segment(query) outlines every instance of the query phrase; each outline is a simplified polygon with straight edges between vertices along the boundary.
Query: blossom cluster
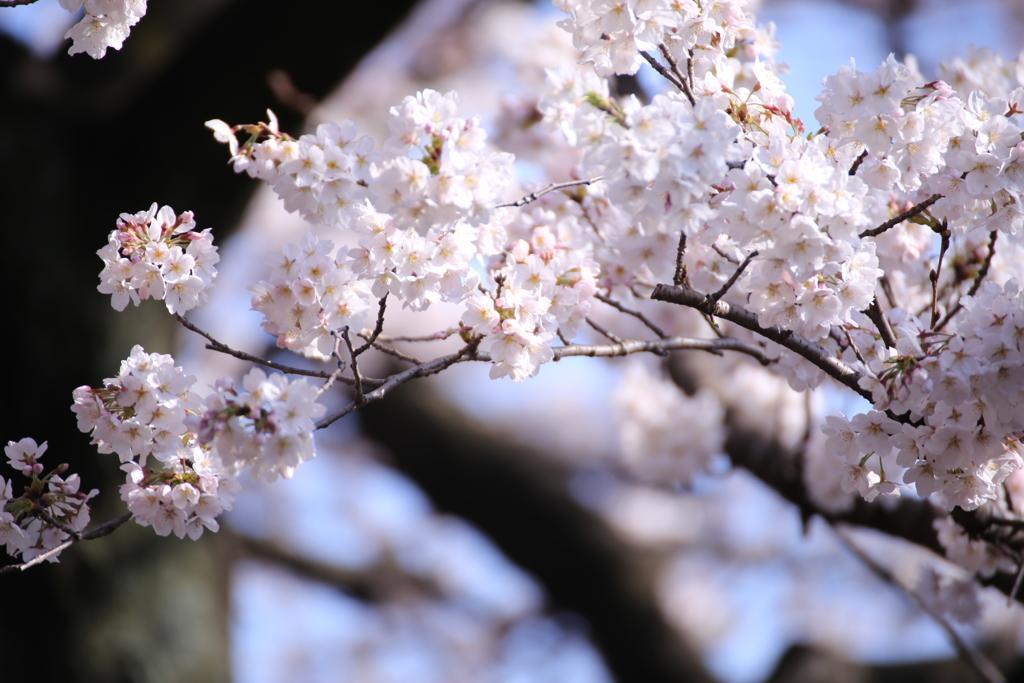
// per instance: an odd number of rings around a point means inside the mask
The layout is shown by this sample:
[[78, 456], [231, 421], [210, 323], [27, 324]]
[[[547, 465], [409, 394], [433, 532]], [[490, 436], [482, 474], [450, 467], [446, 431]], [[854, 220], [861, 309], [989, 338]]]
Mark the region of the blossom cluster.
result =
[[348, 328], [361, 331], [366, 312], [374, 301], [369, 286], [336, 260], [333, 243], [329, 240], [318, 240], [311, 232], [307, 232], [299, 245], [288, 243], [281, 250], [267, 253], [266, 259], [271, 268], [269, 279], [250, 286], [252, 309], [264, 315], [263, 330], [277, 337], [278, 347], [325, 358], [331, 354], [337, 341], [336, 331]]
[[231, 378], [220, 379], [204, 402], [202, 411], [191, 420], [199, 443], [215, 452], [228, 471], [234, 475], [249, 467], [253, 477], [272, 482], [280, 476], [289, 479], [300, 464], [314, 457], [313, 432], [315, 428], [314, 420], [325, 413], [325, 407], [317, 401], [319, 391], [304, 378], [289, 380], [282, 374], [266, 375], [260, 368], [254, 368], [243, 378], [240, 390]]
[[605, 76], [612, 74], [635, 74], [644, 62], [641, 52], [656, 52], [662, 46], [675, 53], [678, 59], [685, 59], [688, 51], [714, 42], [725, 52], [743, 41], [744, 32], [753, 29], [752, 19], [746, 8], [746, 0], [720, 0], [702, 3], [693, 1], [673, 2], [658, 0], [631, 0], [627, 2], [608, 2], [601, 0], [555, 0], [554, 5], [571, 16], [559, 24], [573, 34], [574, 45], [582, 52], [581, 62], [593, 64], [598, 74]]
[[[712, 13], [742, 12], [742, 3], [674, 4], [675, 12], [667, 12], [658, 1], [621, 3], [562, 2], [585, 67], [549, 71], [549, 90], [539, 105], [546, 127], [583, 151], [582, 175], [604, 175], [606, 207], [587, 216], [603, 244], [592, 252], [605, 279], [630, 288], [672, 279], [678, 231], [688, 238], [682, 263], [690, 286], [714, 292], [747, 257], [754, 257], [725, 297], [756, 313], [761, 326], [793, 331], [862, 374], [862, 386], [873, 394], [874, 410], [854, 417], [832, 416], [824, 427], [830, 450], [845, 463], [846, 490], [897, 495], [906, 483], [946, 506], [972, 508], [996, 496], [999, 482], [1022, 464], [1016, 441], [1023, 427], [1017, 410], [1020, 348], [1011, 330], [1024, 304], [1012, 282], [1002, 289], [1006, 265], [993, 255], [996, 233], [1005, 252], [1014, 253], [1021, 224], [1023, 92], [1009, 67], [984, 69], [995, 57], [955, 64], [948, 75], [962, 92], [940, 80], [930, 81], [890, 56], [874, 73], [847, 67], [826, 79], [816, 115], [823, 128], [805, 136], [769, 60], [742, 61], [764, 43], [746, 18]], [[634, 73], [645, 58], [640, 51], [677, 68], [669, 78], [678, 87], [644, 105], [629, 97], [616, 102], [600, 75]], [[790, 352], [769, 345], [774, 370], [787, 375], [795, 390], [818, 385], [826, 375]], [[890, 347], [875, 317], [865, 314], [874, 305], [894, 331]], [[886, 229], [887, 221], [920, 204], [905, 222]], [[964, 294], [986, 276], [994, 280], [972, 297]]]
[[[271, 277], [253, 287], [253, 308], [264, 314], [264, 329], [278, 337], [279, 346], [316, 356], [327, 355], [342, 328], [358, 329], [374, 300], [391, 294], [416, 311], [440, 301], [465, 305], [464, 325], [482, 337], [480, 348], [493, 356], [492, 377], [508, 376], [517, 381], [533, 375], [552, 357], [551, 346], [559, 330], [571, 337], [586, 315], [596, 290], [597, 264], [589, 257], [589, 248], [571, 250], [547, 224], [536, 224], [537, 217], [550, 220], [551, 212], [517, 216], [496, 206], [510, 178], [512, 156], [487, 150], [485, 134], [477, 120], [458, 118], [456, 95], [426, 90], [391, 108], [390, 136], [377, 151], [369, 138], [357, 138], [354, 123], [320, 125], [316, 134], [292, 140], [279, 132], [273, 116], [269, 123], [232, 127], [218, 120], [207, 123], [217, 139], [229, 145], [235, 169], [268, 181], [289, 208], [313, 222], [346, 229], [357, 237], [358, 246], [332, 256], [333, 242], [308, 235], [299, 247], [292, 245], [270, 256]], [[249, 132], [250, 140], [240, 147], [235, 136], [240, 131]]]
[[160, 208], [155, 202], [148, 211], [121, 215], [116, 229], [110, 233], [107, 246], [97, 252], [104, 263], [98, 291], [112, 295], [111, 304], [115, 310], [122, 311], [130, 301], [136, 305], [145, 298], [163, 299], [171, 314], [182, 313], [204, 303], [217, 273], [215, 264], [220, 260], [209, 228], [197, 233], [192, 213], [187, 211], [178, 216], [167, 206]]
[[876, 340], [862, 385], [871, 389], [875, 405], [896, 415], [908, 414], [909, 420], [900, 423], [877, 409], [847, 421], [843, 414], [827, 418], [828, 448], [846, 461], [848, 489], [856, 488], [869, 498], [879, 491], [894, 493], [899, 482], [914, 484], [920, 496], [932, 495], [947, 506], [972, 509], [997, 496], [999, 485], [1011, 472], [1022, 467], [1020, 437], [1024, 427], [1024, 300], [1014, 279], [1002, 285], [986, 281], [976, 295], [962, 297], [963, 312], [951, 321], [949, 332], [934, 332], [913, 317], [896, 326], [897, 348], [885, 350]]
[[147, 12], [147, 0], [60, 0], [61, 7], [74, 14], [85, 6], [85, 16], [67, 32], [65, 37], [74, 40], [68, 54], [86, 52], [95, 59], [103, 58], [108, 48], [120, 50], [131, 29]]
[[[43, 476], [44, 468], [40, 460], [47, 448], [47, 443], [38, 444], [34, 439], [24, 438], [17, 442], [9, 441], [5, 449], [9, 465], [30, 480], [19, 497], [14, 495], [13, 479], [0, 478], [0, 544], [4, 545], [8, 554], [28, 561], [58, 546], [72, 536], [84, 530], [90, 519], [88, 500], [98, 494], [97, 489], [87, 493], [79, 491], [81, 483], [78, 473], [63, 477], [68, 465], [62, 465]], [[46, 557], [50, 562], [57, 561], [59, 552]]]
[[218, 380], [213, 392], [203, 399], [191, 390], [196, 378], [185, 374], [169, 355], [148, 353], [136, 345], [116, 377], [105, 380], [102, 389], [85, 386], [75, 389], [73, 407], [80, 431], [92, 433], [92, 441], [100, 453], [117, 453], [127, 478], [120, 492], [138, 524], [152, 526], [158, 534], [197, 537], [206, 529], [218, 530], [217, 515], [231, 508], [238, 485], [235, 476], [248, 467], [254, 476], [271, 481], [281, 475], [289, 478], [300, 463], [313, 457], [313, 419], [323, 414], [325, 408], [316, 401], [318, 391], [303, 378], [291, 381], [279, 374], [269, 376], [255, 368], [243, 380], [244, 391], [237, 390], [230, 378]]
[[188, 417], [202, 411], [202, 400], [191, 390], [196, 378], [185, 374], [169, 355], [147, 353], [138, 344], [122, 363], [118, 377], [105, 379], [102, 389], [83, 386], [75, 390], [72, 409], [77, 416], [79, 430], [92, 434], [92, 442], [100, 453], [116, 453], [127, 475], [120, 492], [137, 522], [144, 527], [152, 525], [158, 534], [198, 537], [205, 528], [217, 531], [216, 515], [231, 507], [236, 484], [220, 463], [217, 455], [201, 448], [187, 426]]

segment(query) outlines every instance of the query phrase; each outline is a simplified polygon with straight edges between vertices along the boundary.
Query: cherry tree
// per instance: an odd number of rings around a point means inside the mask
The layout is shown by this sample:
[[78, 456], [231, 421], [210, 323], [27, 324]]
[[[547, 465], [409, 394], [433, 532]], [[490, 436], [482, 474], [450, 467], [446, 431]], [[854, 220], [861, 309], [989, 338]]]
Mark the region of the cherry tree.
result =
[[[630, 358], [615, 404], [621, 440], [620, 475], [655, 487], [688, 486], [725, 454], [811, 517], [836, 525], [874, 528], [931, 549], [962, 569], [935, 563], [907, 591], [943, 624], [979, 618], [978, 586], [992, 585], [1017, 601], [1021, 570], [1021, 453], [1024, 314], [1018, 276], [1024, 183], [1024, 66], [981, 49], [926, 78], [911, 60], [839, 67], [824, 83], [812, 122], [799, 119], [779, 77], [773, 28], [758, 25], [744, 2], [617, 2], [556, 0], [576, 58], [537, 72], [531, 96], [507, 101], [492, 130], [462, 106], [459, 93], [420, 89], [381, 111], [388, 133], [375, 139], [352, 121], [324, 122], [306, 134], [289, 134], [270, 110], [262, 122], [205, 121], [235, 172], [269, 185], [285, 208], [310, 224], [304, 236], [266, 254], [266, 277], [248, 284], [251, 308], [262, 316], [262, 328], [294, 361], [259, 356], [231, 347], [190, 319], [217, 283], [218, 247], [202, 216], [158, 204], [114, 216], [105, 246], [97, 244], [98, 291], [119, 311], [155, 298], [210, 350], [251, 364], [243, 378], [223, 377], [205, 389], [172, 357], [135, 346], [112, 378], [73, 390], [77, 426], [125, 477], [119, 492], [128, 512], [90, 527], [89, 503], [97, 496], [35, 438], [12, 434], [6, 453], [12, 469], [0, 481], [0, 540], [14, 560], [4, 574], [57, 560], [69, 547], [131, 522], [180, 539], [215, 531], [246, 481], [287, 479], [315, 454], [313, 433], [389, 399], [394, 389], [465, 364], [481, 366], [496, 383], [526, 383], [563, 358]], [[72, 50], [98, 58], [122, 43], [145, 12], [146, 2], [86, 2], [84, 19], [68, 31]], [[777, 398], [758, 389], [776, 377], [807, 397], [805, 409], [790, 410], [800, 438], [780, 440], [758, 424]], [[621, 85], [643, 68], [657, 73], [663, 89], [653, 96], [626, 94]], [[999, 680], [991, 664], [956, 635], [964, 657], [984, 678]], [[824, 397], [845, 394], [861, 401], [847, 416]]]

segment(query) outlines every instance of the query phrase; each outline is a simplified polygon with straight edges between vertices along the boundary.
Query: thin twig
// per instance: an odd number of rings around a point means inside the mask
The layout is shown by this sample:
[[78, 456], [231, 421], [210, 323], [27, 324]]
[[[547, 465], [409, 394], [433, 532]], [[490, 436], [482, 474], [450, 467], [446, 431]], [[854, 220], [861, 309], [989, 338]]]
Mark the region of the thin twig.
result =
[[77, 542], [97, 539], [108, 535], [133, 517], [130, 512], [98, 526], [88, 531], [80, 533], [77, 538], [72, 535], [72, 538], [24, 563], [0, 567], [0, 574], [22, 571], [39, 564], [58, 554]]
[[943, 221], [940, 233], [941, 237], [940, 250], [936, 267], [929, 275], [932, 286], [932, 294], [930, 326], [933, 331], [938, 321], [938, 310], [937, 306], [938, 294], [938, 282], [944, 257], [950, 245], [950, 234], [946, 226], [945, 220]]
[[[175, 318], [188, 329], [199, 334], [208, 340], [207, 349], [219, 352], [249, 362], [290, 374], [313, 377], [329, 380], [335, 373], [322, 370], [311, 370], [289, 366], [262, 358], [248, 353], [233, 349], [212, 337], [211, 335], [187, 320], [179, 314], [175, 314]], [[380, 379], [363, 377], [364, 385], [376, 387], [384, 382]], [[346, 377], [339, 377], [338, 380], [351, 385], [354, 380]]]
[[712, 301], [718, 302], [736, 282], [753, 259], [760, 253], [756, 250], [747, 256], [741, 264], [737, 268], [729, 279], [720, 289], [710, 296]]
[[687, 75], [684, 76], [679, 69], [678, 63], [665, 44], [659, 44], [659, 50], [662, 55], [669, 64], [673, 73], [676, 77], [681, 86], [683, 92], [692, 106], [696, 106], [696, 100], [692, 90], [692, 61], [688, 56], [687, 63]]
[[[995, 252], [995, 243], [998, 235], [998, 231], [991, 231], [989, 235], [990, 240], [988, 253], [982, 264], [981, 268], [970, 289], [967, 295], [972, 297], [976, 294], [987, 275], [991, 265]], [[935, 331], [941, 331], [945, 326], [963, 307], [961, 302], [962, 296], [950, 309], [934, 328]]]
[[39, 0], [0, 0], [0, 7], [11, 7], [22, 6], [32, 4]]
[[537, 200], [541, 197], [552, 192], [571, 187], [586, 185], [588, 186], [603, 179], [603, 176], [599, 175], [589, 179], [570, 181], [559, 183], [553, 183], [542, 189], [529, 194], [517, 200], [496, 205], [496, 208], [520, 207]]
[[1006, 679], [998, 669], [985, 655], [963, 639], [942, 615], [932, 609], [915, 593], [902, 583], [889, 571], [877, 563], [854, 543], [844, 531], [833, 526], [833, 530], [844, 545], [870, 570], [886, 582], [900, 589], [916, 607], [933, 619], [946, 633], [962, 660], [978, 673], [988, 683], [1005, 683]]
[[1022, 580], [1024, 577], [1024, 562], [1018, 562], [1018, 569], [1013, 586], [1008, 596], [1008, 607], [1012, 607], [1015, 601], [1021, 586]]
[[[360, 355], [372, 346], [374, 341], [379, 337], [383, 329], [384, 319], [388, 295], [386, 292], [383, 297], [379, 300], [379, 305], [378, 314], [375, 327], [368, 340], [360, 348], [355, 350], [354, 356]], [[353, 366], [355, 361], [353, 357]]]
[[860, 238], [869, 237], [873, 237], [883, 233], [905, 220], [915, 217], [930, 207], [930, 206], [943, 197], [941, 194], [934, 194], [925, 200], [902, 213], [883, 223], [875, 228], [867, 230], [859, 234]]
[[317, 399], [329, 390], [336, 380], [341, 377], [341, 373], [344, 371], [345, 363], [340, 354], [340, 344], [341, 340], [337, 334], [334, 334], [335, 339], [334, 346], [332, 350], [331, 356], [336, 359], [337, 367], [334, 372], [331, 373], [331, 377], [321, 386], [316, 395]]
[[660, 338], [664, 339], [668, 336], [663, 330], [641, 312], [630, 309], [626, 307], [622, 304], [607, 296], [597, 293], [595, 298], [612, 307], [624, 313], [635, 317], [656, 334]]
[[693, 52], [692, 48], [688, 48], [687, 51], [686, 67], [687, 81], [692, 94], [694, 86], [694, 65]]
[[756, 314], [739, 306], [731, 305], [723, 301], [711, 302], [706, 295], [689, 288], [658, 284], [650, 298], [693, 308], [709, 316], [721, 318], [739, 325], [785, 347], [803, 357], [834, 379], [871, 402], [871, 393], [859, 386], [860, 373], [830, 354], [825, 348], [794, 333], [776, 326], [764, 327], [758, 321]]
[[[569, 344], [565, 346], [552, 348], [554, 360], [575, 356], [596, 357], [617, 357], [640, 353], [654, 353], [659, 355], [673, 350], [700, 350], [719, 355], [727, 351], [739, 352], [750, 356], [766, 367], [774, 362], [761, 347], [730, 338], [710, 339], [698, 339], [683, 337], [669, 337], [656, 340], [629, 340], [607, 345], [585, 345]], [[457, 353], [435, 359], [386, 378], [377, 389], [364, 395], [362, 403], [352, 402], [343, 408], [315, 423], [315, 429], [322, 429], [365, 405], [381, 400], [391, 391], [413, 379], [436, 374], [457, 363], [471, 361], [492, 362], [492, 357], [487, 353], [476, 350], [483, 337], [476, 337]]]
[[[375, 340], [383, 343], [410, 342], [425, 342], [445, 340], [461, 331], [461, 328], [451, 328], [440, 332], [428, 335], [412, 336], [405, 336], [379, 335]], [[364, 332], [360, 332], [359, 336], [364, 339], [369, 338], [369, 333]]]
[[357, 362], [358, 354], [354, 348], [350, 337], [348, 327], [345, 327], [340, 334], [350, 354], [350, 363], [354, 381], [353, 385], [355, 394], [355, 404], [362, 405], [364, 398], [362, 383], [362, 379], [359, 371]]
[[861, 364], [867, 367], [867, 363], [854, 342], [847, 328], [843, 325], [842, 329], [850, 348], [853, 352], [855, 356]]
[[891, 283], [887, 275], [883, 275], [878, 280], [880, 286], [890, 308], [900, 308], [896, 303], [894, 293], [893, 294]]
[[422, 365], [425, 361], [404, 353], [390, 346], [383, 344], [378, 340], [373, 343], [373, 348], [383, 353], [391, 356], [403, 361], [411, 363], [415, 365]]
[[681, 80], [676, 77], [672, 72], [667, 69], [654, 57], [649, 53], [645, 51], [640, 51], [640, 55], [655, 69], [655, 71], [665, 78], [679, 90], [685, 92], [684, 86]]
[[723, 250], [718, 245], [713, 243], [711, 247], [717, 254], [727, 261], [735, 265], [739, 265], [740, 262], [735, 258], [727, 253]]
[[622, 339], [599, 324], [594, 321], [589, 317], [586, 317], [585, 320], [594, 330], [614, 343], [618, 344], [623, 342]]
[[476, 350], [483, 337], [475, 337], [472, 341], [455, 354], [444, 356], [389, 377], [375, 390], [363, 396], [361, 402], [353, 402], [332, 414], [323, 418], [315, 423], [315, 429], [323, 429], [339, 419], [370, 403], [379, 401], [396, 388], [415, 378], [436, 374], [459, 362], [475, 360], [490, 360], [489, 356], [479, 356]]

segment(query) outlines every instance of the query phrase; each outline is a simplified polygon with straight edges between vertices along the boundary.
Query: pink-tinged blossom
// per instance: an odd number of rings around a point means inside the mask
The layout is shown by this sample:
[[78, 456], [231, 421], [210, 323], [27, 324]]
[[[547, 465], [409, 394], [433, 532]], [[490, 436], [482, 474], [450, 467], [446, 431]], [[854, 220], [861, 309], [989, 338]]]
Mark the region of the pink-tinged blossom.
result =
[[[80, 491], [81, 481], [78, 474], [62, 476], [68, 467], [65, 463], [46, 474], [40, 460], [47, 448], [47, 443], [38, 444], [32, 438], [24, 438], [17, 442], [9, 441], [5, 449], [9, 465], [29, 480], [27, 484], [16, 486], [23, 493], [15, 498], [13, 481], [0, 476], [0, 543], [9, 555], [20, 556], [23, 561], [28, 561], [60, 545], [74, 533], [84, 531], [90, 520], [89, 501], [99, 493], [96, 489], [86, 493]], [[58, 562], [59, 552], [46, 558], [51, 562]]]
[[215, 387], [215, 392], [208, 397], [194, 424], [200, 444], [214, 449], [230, 473], [237, 474], [248, 467], [253, 477], [273, 481], [279, 477], [290, 478], [298, 466], [315, 455], [313, 442], [314, 420], [324, 414], [326, 408], [317, 401], [318, 390], [304, 378], [289, 380], [279, 373], [268, 377], [259, 367], [246, 374], [240, 391], [231, 380], [221, 380]]
[[170, 313], [183, 313], [205, 302], [216, 274], [214, 266], [219, 259], [210, 231], [194, 232], [195, 225], [191, 211], [177, 215], [168, 207], [159, 208], [155, 202], [148, 211], [134, 214], [122, 214], [114, 231], [110, 233], [108, 245], [97, 252], [104, 264], [97, 291], [112, 295], [112, 307], [122, 311], [130, 301], [136, 305], [146, 298], [164, 299]]

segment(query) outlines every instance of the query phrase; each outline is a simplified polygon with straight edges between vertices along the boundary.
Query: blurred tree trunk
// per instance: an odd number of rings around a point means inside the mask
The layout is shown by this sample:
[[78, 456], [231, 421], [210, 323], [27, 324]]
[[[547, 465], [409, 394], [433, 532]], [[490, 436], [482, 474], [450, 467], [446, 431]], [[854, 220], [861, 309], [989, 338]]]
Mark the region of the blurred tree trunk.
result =
[[359, 414], [365, 433], [388, 448], [392, 464], [416, 482], [441, 510], [463, 516], [483, 532], [515, 563], [533, 575], [545, 589], [550, 611], [569, 610], [586, 618], [590, 637], [618, 681], [626, 682], [663, 683], [713, 681], [693, 647], [669, 624], [661, 608], [656, 588], [658, 575], [652, 558], [617, 536], [602, 520], [575, 501], [568, 490], [568, 469], [549, 455], [493, 434], [432, 391], [426, 382], [414, 382], [389, 395], [385, 401], [364, 407]]

